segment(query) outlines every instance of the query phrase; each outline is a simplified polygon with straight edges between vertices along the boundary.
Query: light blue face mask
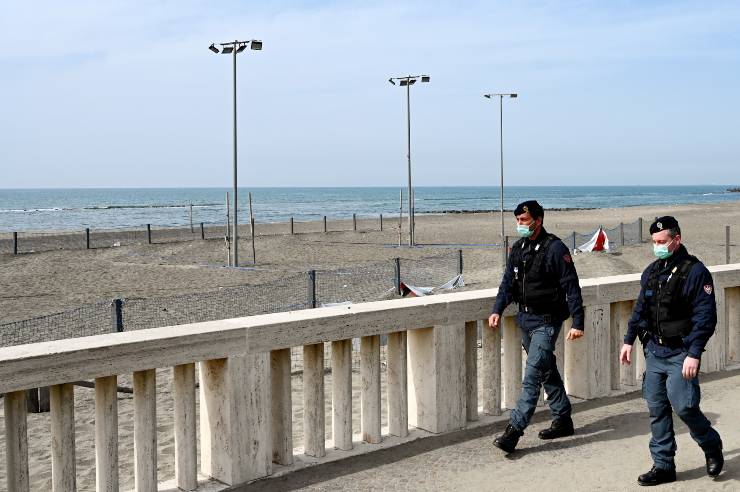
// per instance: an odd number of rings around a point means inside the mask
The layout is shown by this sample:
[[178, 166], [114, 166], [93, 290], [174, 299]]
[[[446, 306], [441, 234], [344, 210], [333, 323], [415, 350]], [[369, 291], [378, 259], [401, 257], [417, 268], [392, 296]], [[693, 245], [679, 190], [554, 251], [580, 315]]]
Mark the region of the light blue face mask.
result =
[[519, 236], [524, 237], [530, 237], [533, 233], [533, 232], [530, 228], [530, 226], [518, 224], [517, 227], [517, 232]]
[[663, 260], [668, 258], [674, 253], [668, 250], [669, 245], [673, 243], [673, 240], [668, 243], [663, 245], [657, 244], [653, 245], [654, 249], [654, 253], [656, 257]]

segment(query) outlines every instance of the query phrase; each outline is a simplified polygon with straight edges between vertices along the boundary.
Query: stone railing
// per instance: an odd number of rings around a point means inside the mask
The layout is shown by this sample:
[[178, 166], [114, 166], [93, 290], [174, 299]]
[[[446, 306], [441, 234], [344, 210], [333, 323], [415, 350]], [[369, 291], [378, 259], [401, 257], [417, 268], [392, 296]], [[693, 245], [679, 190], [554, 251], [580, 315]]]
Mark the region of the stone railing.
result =
[[[97, 490], [119, 490], [117, 376], [133, 373], [135, 483], [138, 491], [158, 490], [155, 368], [173, 368], [173, 379], [176, 487], [191, 491], [198, 487], [196, 416], [196, 398], [200, 398], [200, 474], [227, 484], [238, 484], [269, 475], [294, 462], [294, 452], [319, 459], [332, 447], [345, 454], [364, 440], [363, 452], [375, 449], [384, 437], [381, 426], [380, 335], [388, 335], [387, 360], [388, 434], [400, 446], [415, 427], [435, 434], [463, 428], [485, 415], [498, 415], [515, 404], [522, 380], [522, 352], [513, 310], [506, 311], [501, 330], [492, 330], [479, 321], [487, 319], [496, 290], [492, 289], [249, 317], [19, 346], [0, 349], [0, 393], [4, 393], [7, 488], [11, 491], [29, 490], [26, 389], [50, 386], [52, 448], [51, 461], [53, 491], [75, 490], [75, 433], [73, 381], [95, 379], [95, 445]], [[639, 274], [583, 280], [582, 285], [586, 315], [585, 338], [556, 346], [568, 393], [586, 400], [635, 389], [644, 359], [631, 366], [619, 366], [617, 354], [639, 286]], [[712, 267], [718, 305], [719, 324], [701, 364], [704, 372], [720, 371], [728, 364], [740, 360], [740, 264]], [[304, 358], [303, 391], [304, 447], [293, 449], [290, 348], [302, 346]], [[352, 438], [351, 339], [361, 339], [361, 427], [357, 442]], [[333, 440], [325, 440], [324, 381], [324, 344], [331, 342]], [[196, 394], [196, 362], [199, 366], [199, 386]], [[482, 340], [478, 350], [479, 326]]]

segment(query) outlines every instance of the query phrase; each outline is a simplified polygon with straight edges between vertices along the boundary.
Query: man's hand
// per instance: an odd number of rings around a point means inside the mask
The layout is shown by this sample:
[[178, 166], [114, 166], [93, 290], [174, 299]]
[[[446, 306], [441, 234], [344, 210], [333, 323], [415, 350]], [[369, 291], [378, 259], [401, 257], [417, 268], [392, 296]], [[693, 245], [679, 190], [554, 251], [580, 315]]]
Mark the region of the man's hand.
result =
[[583, 337], [584, 333], [582, 329], [576, 328], [571, 328], [568, 333], [566, 339], [569, 340], [575, 340], [579, 338]]
[[498, 328], [500, 319], [500, 315], [495, 313], [489, 317], [488, 321], [489, 327], [494, 329]]
[[625, 364], [630, 365], [631, 363], [631, 357], [632, 345], [627, 344], [623, 344], [622, 349], [621, 347], [619, 359], [621, 364]]
[[682, 371], [683, 378], [689, 380], [695, 378], [698, 374], [700, 364], [700, 360], [689, 356], [687, 356], [684, 361]]

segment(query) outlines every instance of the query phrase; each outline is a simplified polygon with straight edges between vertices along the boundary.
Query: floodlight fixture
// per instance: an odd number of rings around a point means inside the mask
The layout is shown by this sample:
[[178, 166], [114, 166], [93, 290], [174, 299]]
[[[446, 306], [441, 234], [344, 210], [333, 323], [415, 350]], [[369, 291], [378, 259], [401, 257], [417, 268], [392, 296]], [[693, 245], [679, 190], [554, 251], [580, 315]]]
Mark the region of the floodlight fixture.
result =
[[394, 78], [390, 78], [389, 77], [388, 82], [395, 86], [396, 85], [393, 79]]
[[229, 46], [224, 46], [222, 49], [222, 54], [231, 54], [234, 50], [234, 46], [232, 45], [227, 45]]
[[422, 75], [421, 78], [421, 82], [426, 83], [426, 82], [430, 82], [430, 76], [426, 75]]
[[245, 50], [247, 45], [245, 44], [240, 44], [236, 52], [239, 53], [240, 53]]
[[263, 44], [264, 43], [260, 40], [253, 40], [255, 39], [251, 40], [250, 47], [253, 50], [262, 50]]
[[210, 48], [208, 49], [217, 54], [219, 53], [219, 49], [215, 46], [215, 43], [213, 43], [208, 47]]

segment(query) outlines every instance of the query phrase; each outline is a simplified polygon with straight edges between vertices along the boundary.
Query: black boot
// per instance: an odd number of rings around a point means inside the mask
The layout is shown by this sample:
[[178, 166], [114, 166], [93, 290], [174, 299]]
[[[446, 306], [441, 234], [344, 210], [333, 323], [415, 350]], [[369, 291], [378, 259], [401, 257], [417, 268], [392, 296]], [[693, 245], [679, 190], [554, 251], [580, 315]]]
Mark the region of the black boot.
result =
[[674, 482], [676, 479], [676, 474], [675, 469], [661, 469], [653, 466], [650, 471], [638, 477], [638, 484], [642, 486], [648, 486], [661, 485], [659, 484]]
[[510, 453], [514, 451], [519, 439], [523, 434], [519, 429], [510, 424], [506, 428], [503, 434], [495, 439], [493, 444], [497, 447], [506, 452], [506, 453]]
[[721, 445], [717, 450], [710, 453], [705, 453], [706, 463], [706, 468], [707, 474], [711, 477], [715, 478], [721, 473], [724, 463], [724, 459], [722, 449]]
[[540, 439], [547, 440], [574, 435], [574, 428], [572, 420], [570, 417], [563, 417], [553, 421], [548, 429], [541, 430], [538, 435]]

